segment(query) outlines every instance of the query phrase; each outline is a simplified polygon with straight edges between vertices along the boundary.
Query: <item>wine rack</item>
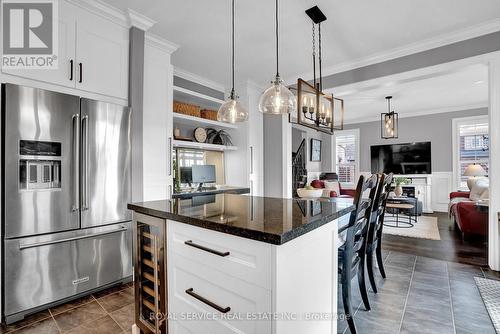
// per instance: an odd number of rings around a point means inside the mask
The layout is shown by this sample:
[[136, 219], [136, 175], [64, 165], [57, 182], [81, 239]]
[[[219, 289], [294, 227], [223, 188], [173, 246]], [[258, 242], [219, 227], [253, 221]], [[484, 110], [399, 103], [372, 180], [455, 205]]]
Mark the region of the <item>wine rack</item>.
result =
[[135, 263], [135, 315], [136, 324], [143, 333], [147, 333], [162, 334], [167, 333], [168, 326], [166, 317], [167, 313], [167, 305], [166, 256], [165, 252], [166, 240], [166, 225], [165, 220], [144, 215], [138, 213], [134, 213], [134, 228], [136, 236]]

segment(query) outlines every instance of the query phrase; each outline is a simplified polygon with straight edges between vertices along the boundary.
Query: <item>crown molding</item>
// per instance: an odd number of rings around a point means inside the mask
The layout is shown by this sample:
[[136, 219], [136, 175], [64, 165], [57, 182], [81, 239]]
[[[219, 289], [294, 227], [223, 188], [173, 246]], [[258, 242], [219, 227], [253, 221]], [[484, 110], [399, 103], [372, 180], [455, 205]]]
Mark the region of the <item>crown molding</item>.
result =
[[149, 32], [145, 32], [145, 44], [149, 46], [154, 47], [169, 54], [171, 54], [176, 51], [179, 47], [179, 45], [169, 41]]
[[101, 0], [63, 0], [102, 17], [115, 23], [123, 27], [128, 28], [134, 26], [145, 31], [146, 31], [157, 22], [133, 10], [129, 9], [126, 12], [112, 6]]
[[178, 67], [174, 67], [174, 76], [176, 76], [199, 84], [216, 90], [221, 92], [225, 92], [225, 87], [224, 85], [208, 79], [202, 77], [198, 75], [179, 68]]
[[[486, 100], [486, 102], [479, 103], [467, 105], [450, 106], [446, 107], [430, 109], [424, 109], [415, 111], [408, 113], [403, 114], [399, 113], [399, 119], [409, 118], [435, 114], [447, 113], [464, 111], [485, 108], [489, 108], [489, 104]], [[380, 122], [380, 113], [375, 116], [371, 117], [358, 118], [344, 121], [344, 124], [355, 124], [375, 122]]]
[[127, 10], [129, 22], [130, 26], [133, 26], [145, 31], [148, 31], [153, 25], [157, 23], [156, 21], [149, 18], [144, 15], [137, 12], [129, 8]]
[[[414, 54], [455, 43], [474, 38], [500, 31], [500, 19], [495, 19], [483, 23], [449, 33], [440, 35], [435, 37], [423, 40], [400, 47], [363, 57], [350, 61], [345, 62], [334, 66], [327, 67], [322, 70], [323, 77], [371, 65]], [[299, 77], [308, 78], [312, 77], [312, 71], [295, 76], [295, 78]], [[296, 81], [287, 81], [286, 84], [290, 85]]]
[[130, 27], [129, 21], [128, 17], [126, 13], [100, 0], [64, 0], [77, 6], [111, 21], [124, 27]]

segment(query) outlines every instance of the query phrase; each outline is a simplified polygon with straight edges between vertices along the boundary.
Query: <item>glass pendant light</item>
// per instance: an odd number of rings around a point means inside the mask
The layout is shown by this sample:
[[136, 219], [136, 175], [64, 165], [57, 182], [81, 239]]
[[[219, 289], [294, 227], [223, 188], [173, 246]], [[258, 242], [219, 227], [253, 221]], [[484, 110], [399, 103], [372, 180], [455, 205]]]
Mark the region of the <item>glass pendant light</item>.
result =
[[232, 87], [231, 92], [229, 97], [221, 106], [218, 111], [217, 118], [219, 121], [231, 123], [242, 122], [246, 121], [248, 118], [248, 112], [241, 102], [238, 101], [238, 97], [235, 92], [234, 86], [235, 78], [234, 80], [235, 74], [235, 37], [234, 39], [235, 33], [235, 0], [232, 0]]
[[288, 88], [284, 85], [279, 73], [279, 21], [278, 17], [279, 13], [278, 8], [278, 0], [276, 0], [275, 9], [276, 13], [276, 75], [274, 81], [271, 82], [272, 85], [261, 95], [259, 102], [259, 111], [265, 114], [269, 114], [280, 115], [295, 112], [296, 108], [296, 98]]

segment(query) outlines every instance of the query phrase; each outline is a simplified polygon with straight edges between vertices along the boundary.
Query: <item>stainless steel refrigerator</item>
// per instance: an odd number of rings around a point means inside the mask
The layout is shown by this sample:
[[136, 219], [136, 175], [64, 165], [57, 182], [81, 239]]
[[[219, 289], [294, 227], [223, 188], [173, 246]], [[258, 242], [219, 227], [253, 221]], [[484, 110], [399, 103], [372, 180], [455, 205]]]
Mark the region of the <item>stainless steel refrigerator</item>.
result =
[[87, 293], [96, 289], [130, 279], [132, 274], [131, 215], [126, 207], [131, 195], [130, 168], [130, 112], [128, 108], [60, 93], [9, 84], [2, 84], [2, 170], [3, 312], [4, 320], [8, 323], [21, 319], [27, 314]]

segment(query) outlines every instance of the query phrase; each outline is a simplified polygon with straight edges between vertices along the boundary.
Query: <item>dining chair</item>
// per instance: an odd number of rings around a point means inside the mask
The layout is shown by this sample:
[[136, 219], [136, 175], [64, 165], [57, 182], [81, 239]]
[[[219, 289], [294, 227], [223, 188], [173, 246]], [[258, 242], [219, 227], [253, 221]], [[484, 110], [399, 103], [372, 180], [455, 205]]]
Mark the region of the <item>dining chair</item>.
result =
[[382, 252], [382, 236], [387, 199], [391, 189], [391, 185], [393, 177], [392, 173], [388, 174], [381, 174], [379, 177], [378, 188], [372, 190], [376, 195], [371, 194], [370, 197], [374, 196], [374, 201], [371, 208], [370, 222], [368, 225], [368, 233], [366, 255], [367, 272], [372, 289], [374, 293], [378, 293], [374, 273], [374, 266], [373, 259], [375, 255], [381, 276], [385, 279], [386, 275], [383, 263]]
[[366, 310], [370, 310], [370, 306], [365, 281], [365, 265], [368, 225], [370, 219], [371, 209], [373, 198], [363, 199], [363, 192], [370, 190], [370, 195], [375, 195], [372, 189], [377, 187], [378, 179], [377, 175], [373, 175], [366, 179], [361, 175], [358, 181], [354, 198], [354, 203], [355, 208], [351, 213], [349, 219], [349, 224], [345, 234], [345, 242], [339, 249], [339, 267], [338, 272], [340, 276], [340, 282], [342, 286], [342, 296], [345, 314], [351, 334], [356, 334], [356, 329], [353, 317], [352, 301], [351, 282], [354, 277], [358, 276], [358, 283], [363, 302]]

